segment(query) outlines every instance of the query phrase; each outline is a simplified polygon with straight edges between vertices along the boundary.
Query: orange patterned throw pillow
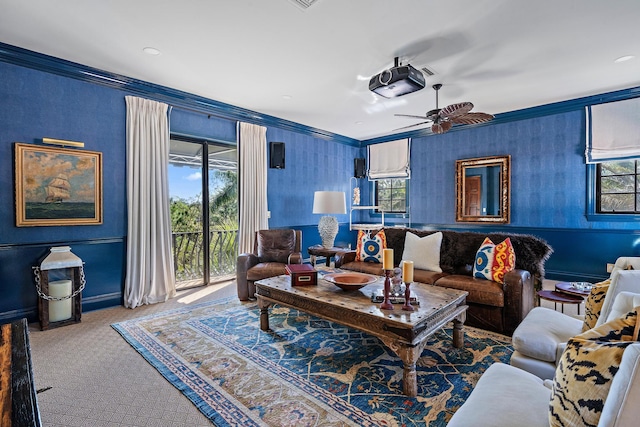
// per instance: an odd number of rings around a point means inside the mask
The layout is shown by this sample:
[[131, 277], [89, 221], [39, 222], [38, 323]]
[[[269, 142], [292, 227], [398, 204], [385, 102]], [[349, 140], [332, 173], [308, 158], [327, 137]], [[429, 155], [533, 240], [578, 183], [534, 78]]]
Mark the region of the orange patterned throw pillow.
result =
[[509, 238], [507, 238], [502, 242], [496, 245], [487, 237], [486, 237], [477, 252], [473, 270], [473, 276], [477, 278], [481, 278], [494, 281], [500, 283], [504, 283], [504, 275], [509, 272], [515, 269], [515, 252]]
[[383, 251], [387, 246], [384, 230], [381, 230], [372, 237], [367, 233], [361, 230], [358, 233], [356, 252], [356, 261], [361, 261], [377, 263], [382, 263]]

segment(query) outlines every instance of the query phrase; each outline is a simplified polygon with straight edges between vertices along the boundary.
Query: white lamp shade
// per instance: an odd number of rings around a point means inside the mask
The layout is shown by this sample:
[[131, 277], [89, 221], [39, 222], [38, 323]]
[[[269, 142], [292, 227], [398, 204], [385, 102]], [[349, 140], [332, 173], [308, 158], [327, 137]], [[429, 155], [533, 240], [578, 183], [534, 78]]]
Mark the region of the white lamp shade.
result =
[[338, 191], [317, 191], [314, 193], [313, 214], [346, 214], [346, 208], [345, 193]]

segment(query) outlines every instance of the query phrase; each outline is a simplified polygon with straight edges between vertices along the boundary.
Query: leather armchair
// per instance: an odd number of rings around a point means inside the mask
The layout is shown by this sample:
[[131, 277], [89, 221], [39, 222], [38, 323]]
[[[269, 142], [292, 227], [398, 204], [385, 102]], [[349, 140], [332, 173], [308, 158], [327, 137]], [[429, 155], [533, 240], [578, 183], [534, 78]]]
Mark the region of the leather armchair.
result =
[[[510, 360], [510, 364], [529, 372], [543, 379], [552, 379], [555, 373], [557, 362], [570, 338], [581, 333], [583, 325], [583, 319], [563, 314], [551, 309], [543, 307], [536, 307], [527, 315], [513, 333], [512, 342], [514, 350]], [[617, 295], [623, 292], [640, 293], [640, 257], [619, 257], [616, 262], [610, 277], [611, 282], [603, 302], [601, 312], [596, 323], [596, 328], [611, 318], [611, 314]], [[628, 271], [629, 266], [635, 269]]]
[[242, 302], [254, 298], [255, 292], [255, 281], [267, 278], [286, 274], [286, 264], [301, 264], [303, 259], [301, 251], [302, 239], [302, 231], [290, 229], [276, 229], [272, 230], [261, 230], [256, 232], [254, 248], [253, 253], [240, 254], [237, 259], [236, 269], [237, 289], [238, 297]]

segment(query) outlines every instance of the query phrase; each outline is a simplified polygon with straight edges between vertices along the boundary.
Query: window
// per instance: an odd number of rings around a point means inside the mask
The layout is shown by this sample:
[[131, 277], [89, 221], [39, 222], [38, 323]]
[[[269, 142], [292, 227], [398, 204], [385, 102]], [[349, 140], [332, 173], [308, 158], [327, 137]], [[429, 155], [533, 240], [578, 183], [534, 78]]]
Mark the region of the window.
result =
[[596, 212], [600, 214], [640, 214], [640, 182], [639, 178], [640, 164], [640, 160], [624, 160], [626, 161], [604, 162], [598, 164], [596, 170]]
[[403, 214], [407, 212], [407, 179], [383, 179], [375, 181], [375, 204], [381, 208], [386, 213], [399, 213]]
[[237, 256], [238, 208], [237, 185], [237, 150], [234, 144], [172, 134], [170, 142], [169, 167], [170, 211], [172, 223], [172, 245], [176, 287], [182, 289], [218, 282], [233, 275]]

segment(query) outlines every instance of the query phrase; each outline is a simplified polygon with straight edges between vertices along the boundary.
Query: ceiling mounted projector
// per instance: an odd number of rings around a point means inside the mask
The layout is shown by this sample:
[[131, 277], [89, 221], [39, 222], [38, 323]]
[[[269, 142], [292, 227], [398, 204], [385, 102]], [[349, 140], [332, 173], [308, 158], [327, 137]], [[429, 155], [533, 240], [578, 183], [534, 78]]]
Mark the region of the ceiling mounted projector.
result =
[[369, 82], [369, 89], [379, 95], [386, 98], [391, 98], [400, 96], [417, 91], [425, 87], [425, 78], [422, 72], [409, 65], [398, 66], [398, 59], [396, 56], [395, 61], [395, 66], [372, 77]]

